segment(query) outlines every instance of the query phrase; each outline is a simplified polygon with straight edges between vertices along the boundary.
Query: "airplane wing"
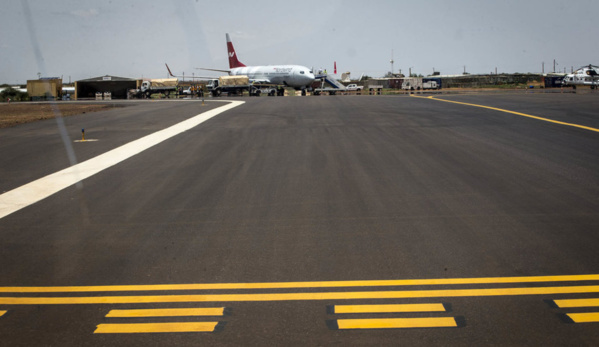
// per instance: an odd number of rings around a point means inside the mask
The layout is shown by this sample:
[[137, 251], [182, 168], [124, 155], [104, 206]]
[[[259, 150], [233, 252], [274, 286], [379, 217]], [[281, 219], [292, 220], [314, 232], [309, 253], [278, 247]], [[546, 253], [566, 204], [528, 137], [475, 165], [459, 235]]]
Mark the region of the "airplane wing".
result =
[[180, 78], [197, 79], [203, 79], [201, 80], [209, 79], [213, 79], [216, 77], [212, 76], [184, 76], [178, 75], [178, 76], [173, 74], [167, 64], [165, 63], [167, 69], [170, 76], [173, 77], [177, 78], [182, 77]]
[[201, 68], [195, 68], [197, 69], [210, 71], [214, 71], [221, 72], [230, 73], [231, 71], [232, 70], [217, 69]]

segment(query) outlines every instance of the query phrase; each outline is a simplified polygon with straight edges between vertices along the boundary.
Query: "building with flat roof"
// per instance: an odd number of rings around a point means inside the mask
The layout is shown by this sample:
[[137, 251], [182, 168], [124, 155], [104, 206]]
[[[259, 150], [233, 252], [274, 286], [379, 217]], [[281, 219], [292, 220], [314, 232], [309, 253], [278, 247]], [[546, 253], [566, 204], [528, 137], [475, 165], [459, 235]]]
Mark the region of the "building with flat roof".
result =
[[27, 80], [27, 92], [31, 100], [56, 100], [60, 98], [62, 94], [62, 79], [57, 77], [53, 77], [49, 78], [43, 78], [35, 80]]

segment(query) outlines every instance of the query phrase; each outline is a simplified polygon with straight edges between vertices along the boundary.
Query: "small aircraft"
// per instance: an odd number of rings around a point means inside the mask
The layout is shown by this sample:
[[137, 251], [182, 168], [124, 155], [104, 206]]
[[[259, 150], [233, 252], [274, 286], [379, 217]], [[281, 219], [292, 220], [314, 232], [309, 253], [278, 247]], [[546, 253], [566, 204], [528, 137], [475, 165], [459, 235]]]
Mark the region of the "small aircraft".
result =
[[307, 89], [314, 81], [315, 77], [311, 69], [304, 66], [296, 65], [277, 65], [255, 66], [247, 66], [239, 61], [229, 35], [227, 32], [226, 36], [230, 70], [200, 68], [203, 70], [225, 72], [232, 76], [241, 75], [247, 75], [251, 83], [275, 84], [288, 86], [301, 91], [304, 96]]
[[599, 76], [598, 72], [599, 66], [590, 65], [584, 66], [578, 69], [571, 74], [566, 75], [562, 82], [562, 86], [572, 86], [575, 90], [577, 86], [588, 86], [592, 89], [599, 87]]

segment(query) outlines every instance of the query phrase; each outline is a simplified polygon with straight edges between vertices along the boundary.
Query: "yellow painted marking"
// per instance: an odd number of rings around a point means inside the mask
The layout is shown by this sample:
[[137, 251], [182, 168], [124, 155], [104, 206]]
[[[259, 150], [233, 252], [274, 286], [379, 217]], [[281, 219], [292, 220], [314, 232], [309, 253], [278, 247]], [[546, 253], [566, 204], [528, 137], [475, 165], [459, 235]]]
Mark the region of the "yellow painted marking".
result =
[[434, 304], [401, 304], [379, 305], [334, 305], [334, 314], [353, 313], [386, 313], [409, 312], [445, 312], [445, 307], [441, 304], [438, 303]]
[[144, 323], [122, 324], [102, 324], [98, 325], [94, 333], [162, 333], [185, 332], [213, 332], [218, 322], [178, 322], [174, 323]]
[[139, 296], [105, 296], [83, 297], [0, 297], [0, 305], [33, 305], [56, 304], [122, 304], [155, 303], [192, 302], [246, 302], [335, 300], [366, 299], [428, 298], [437, 297], [470, 297], [495, 296], [544, 295], [588, 293], [599, 293], [599, 286], [567, 286], [563, 287], [535, 287], [513, 288], [471, 289], [399, 291], [334, 292], [296, 293], [272, 293], [185, 295]]
[[440, 285], [475, 284], [529, 283], [549, 282], [594, 281], [599, 281], [599, 274], [582, 275], [542, 276], [514, 277], [495, 277], [473, 278], [395, 280], [332, 281], [294, 282], [248, 283], [178, 284], [146, 285], [118, 285], [96, 286], [67, 286], [45, 287], [0, 287], [0, 293], [44, 293], [67, 292], [104, 292], [127, 291], [166, 291], [189, 290], [224, 290], [247, 289], [280, 289], [303, 288], [325, 288], [348, 287], [366, 287], [399, 286]]
[[558, 300], [554, 300], [555, 304], [559, 307], [562, 308], [585, 307], [599, 307], [599, 299], [595, 298], [591, 299], [572, 299]]
[[568, 317], [572, 319], [575, 323], [584, 323], [595, 322], [599, 322], [599, 312], [594, 312], [590, 313], [573, 313], [567, 314]]
[[0, 317], [4, 315], [7, 311], [0, 311]]
[[476, 104], [461, 102], [436, 98], [432, 97], [428, 97], [414, 96], [411, 97], [420, 98], [425, 98], [445, 102], [458, 104], [476, 107], [488, 109], [503, 112], [521, 116], [534, 119], [552, 123], [583, 129], [588, 130], [595, 132], [599, 132], [599, 129], [581, 125], [572, 123], [568, 123], [550, 119], [532, 115], [508, 110], [499, 108]]
[[445, 327], [457, 327], [457, 324], [454, 318], [450, 317], [442, 317], [438, 318], [399, 318], [377, 319], [339, 319], [337, 322], [339, 329], [375, 329], [398, 328], [422, 328]]
[[111, 310], [105, 317], [163, 317], [186, 316], [222, 316], [224, 313], [224, 306], [219, 308], [180, 308], [158, 309], [143, 309], [115, 310]]

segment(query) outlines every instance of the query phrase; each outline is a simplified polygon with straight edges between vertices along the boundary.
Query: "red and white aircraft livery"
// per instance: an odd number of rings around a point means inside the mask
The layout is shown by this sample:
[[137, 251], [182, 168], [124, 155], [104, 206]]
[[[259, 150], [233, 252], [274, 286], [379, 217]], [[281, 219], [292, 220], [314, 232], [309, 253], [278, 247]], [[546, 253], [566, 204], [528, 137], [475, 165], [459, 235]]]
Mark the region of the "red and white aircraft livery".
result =
[[246, 66], [238, 60], [236, 53], [228, 33], [227, 32], [226, 36], [230, 70], [204, 69], [205, 70], [227, 72], [231, 75], [244, 75], [248, 76], [249, 80], [254, 83], [262, 83], [284, 85], [295, 88], [297, 90], [304, 90], [314, 82], [315, 77], [311, 70], [305, 66], [295, 65], [278, 65], [256, 66]]

